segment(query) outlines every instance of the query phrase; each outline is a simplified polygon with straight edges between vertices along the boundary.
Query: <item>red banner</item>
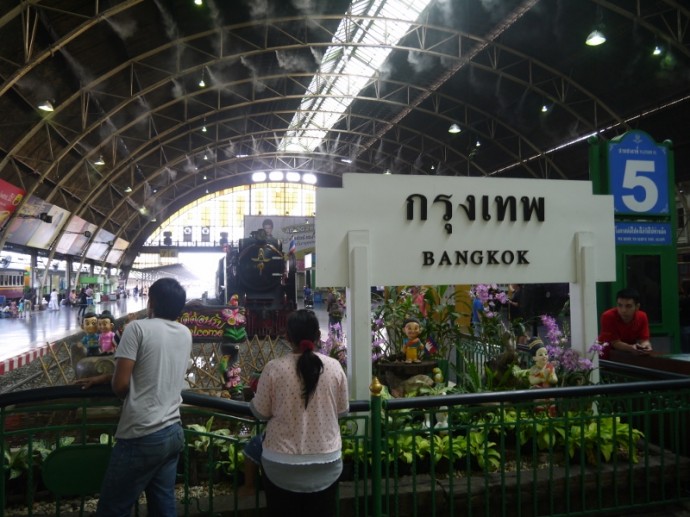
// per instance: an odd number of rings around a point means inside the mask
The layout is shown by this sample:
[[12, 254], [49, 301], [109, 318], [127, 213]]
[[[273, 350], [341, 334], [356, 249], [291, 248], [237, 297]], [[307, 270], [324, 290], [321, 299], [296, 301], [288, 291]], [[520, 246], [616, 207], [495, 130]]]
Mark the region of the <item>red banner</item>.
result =
[[0, 179], [0, 229], [2, 229], [12, 213], [14, 212], [18, 204], [22, 201], [25, 191], [22, 189]]

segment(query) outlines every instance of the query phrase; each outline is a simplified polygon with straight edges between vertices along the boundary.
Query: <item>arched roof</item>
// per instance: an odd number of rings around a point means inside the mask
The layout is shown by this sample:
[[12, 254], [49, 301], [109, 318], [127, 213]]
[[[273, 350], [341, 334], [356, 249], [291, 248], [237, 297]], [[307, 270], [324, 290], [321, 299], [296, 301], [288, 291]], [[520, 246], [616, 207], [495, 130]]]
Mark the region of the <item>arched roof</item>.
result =
[[[377, 15], [359, 14], [377, 1], [309, 0], [204, 0], [200, 7], [190, 0], [3, 0], [0, 10], [0, 178], [131, 243], [120, 265], [128, 267], [158, 222], [206, 192], [246, 183], [253, 171], [288, 170], [317, 173], [320, 186], [337, 186], [343, 172], [410, 174], [588, 179], [586, 136], [598, 133], [607, 140], [631, 129], [642, 129], [658, 141], [669, 139], [674, 143], [678, 184], [689, 179], [687, 118], [690, 114], [690, 12], [687, 3], [674, 0], [434, 0], [399, 40], [383, 43], [391, 52], [372, 77], [362, 77], [363, 85], [314, 149], [295, 150], [284, 144], [298, 112], [304, 119], [323, 117], [331, 103], [314, 110], [316, 100], [343, 100], [331, 88], [308, 94], [309, 86], [320, 65], [324, 84], [341, 69], [324, 67], [323, 59], [350, 58], [372, 46], [365, 40], [333, 42], [346, 20], [349, 34], [379, 21], [384, 29], [397, 23], [398, 13], [379, 10]], [[609, 40], [599, 47], [586, 47], [583, 40], [596, 24], [604, 30]], [[47, 115], [36, 108], [42, 100], [52, 100], [55, 110]], [[451, 123], [460, 125], [460, 134], [447, 133]], [[650, 53], [655, 44], [664, 47], [660, 57]], [[106, 165], [93, 165], [101, 155]], [[0, 249], [7, 237], [0, 234]]]

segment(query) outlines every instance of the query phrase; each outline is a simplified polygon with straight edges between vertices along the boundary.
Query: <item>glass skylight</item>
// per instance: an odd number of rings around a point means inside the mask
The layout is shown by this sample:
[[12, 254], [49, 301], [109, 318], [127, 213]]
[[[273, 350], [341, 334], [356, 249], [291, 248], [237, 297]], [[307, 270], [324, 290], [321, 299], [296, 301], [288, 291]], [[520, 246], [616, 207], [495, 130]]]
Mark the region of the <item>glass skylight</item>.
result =
[[326, 134], [336, 123], [358, 93], [364, 88], [384, 62], [392, 50], [392, 46], [401, 40], [431, 0], [354, 0], [341, 22], [328, 49], [323, 56], [320, 67], [314, 76], [279, 148], [284, 151], [310, 152], [316, 149]]

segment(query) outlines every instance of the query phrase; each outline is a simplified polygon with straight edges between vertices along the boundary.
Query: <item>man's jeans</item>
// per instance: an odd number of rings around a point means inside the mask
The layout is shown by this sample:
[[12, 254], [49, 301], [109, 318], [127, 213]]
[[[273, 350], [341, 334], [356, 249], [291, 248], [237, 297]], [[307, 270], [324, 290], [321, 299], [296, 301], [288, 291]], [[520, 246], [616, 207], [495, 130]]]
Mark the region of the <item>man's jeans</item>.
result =
[[175, 424], [166, 428], [146, 436], [134, 439], [118, 439], [115, 443], [103, 482], [97, 510], [97, 517], [130, 517], [133, 505], [145, 490], [149, 517], [176, 517], [175, 483], [178, 459], [184, 444], [184, 434], [180, 424]]

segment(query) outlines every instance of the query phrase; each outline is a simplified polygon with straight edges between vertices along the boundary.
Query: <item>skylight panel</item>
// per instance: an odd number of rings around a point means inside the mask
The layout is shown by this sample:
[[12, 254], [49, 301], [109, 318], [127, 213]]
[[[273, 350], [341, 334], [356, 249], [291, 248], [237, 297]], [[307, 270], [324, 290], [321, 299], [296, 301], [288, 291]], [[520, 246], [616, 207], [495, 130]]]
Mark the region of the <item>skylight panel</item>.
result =
[[395, 45], [407, 32], [431, 0], [356, 0], [351, 5], [335, 33], [330, 47], [325, 52], [319, 69], [313, 78], [283, 140], [279, 146], [279, 150], [288, 151], [310, 152], [316, 149], [325, 135], [337, 122], [359, 92], [366, 87], [385, 61]]

